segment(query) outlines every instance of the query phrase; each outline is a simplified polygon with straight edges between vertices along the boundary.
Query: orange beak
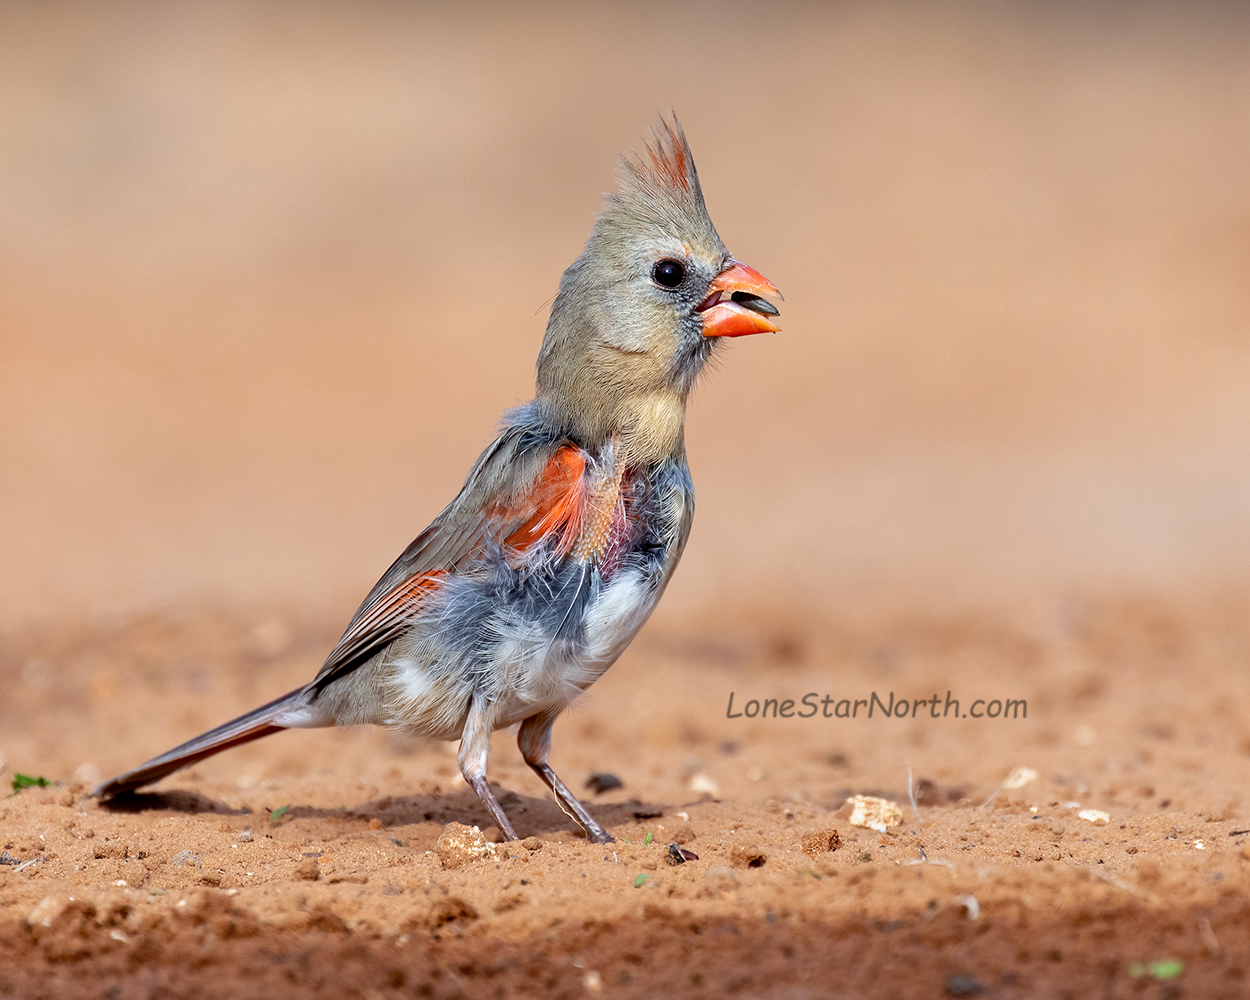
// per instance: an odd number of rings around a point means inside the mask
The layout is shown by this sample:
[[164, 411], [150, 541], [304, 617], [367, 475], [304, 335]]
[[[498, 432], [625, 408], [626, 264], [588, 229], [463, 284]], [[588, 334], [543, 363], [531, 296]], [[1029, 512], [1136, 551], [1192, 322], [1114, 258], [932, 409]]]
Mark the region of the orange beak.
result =
[[778, 332], [781, 328], [769, 318], [779, 316], [779, 311], [766, 297], [782, 298], [778, 290], [758, 272], [746, 265], [731, 259], [729, 268], [718, 275], [709, 287], [709, 295], [695, 310], [703, 314], [703, 336], [708, 337], [734, 337], [766, 332]]

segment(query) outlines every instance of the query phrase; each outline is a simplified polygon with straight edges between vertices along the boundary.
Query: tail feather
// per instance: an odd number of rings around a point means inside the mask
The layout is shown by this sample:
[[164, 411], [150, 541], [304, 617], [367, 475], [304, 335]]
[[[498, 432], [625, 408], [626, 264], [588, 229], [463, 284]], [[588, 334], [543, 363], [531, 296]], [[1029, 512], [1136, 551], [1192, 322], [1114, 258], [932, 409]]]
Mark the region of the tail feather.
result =
[[102, 784], [93, 791], [93, 796], [106, 800], [153, 783], [174, 772], [227, 749], [247, 743], [287, 728], [274, 722], [278, 716], [295, 707], [299, 698], [306, 695], [306, 688], [301, 688], [209, 731], [153, 759]]

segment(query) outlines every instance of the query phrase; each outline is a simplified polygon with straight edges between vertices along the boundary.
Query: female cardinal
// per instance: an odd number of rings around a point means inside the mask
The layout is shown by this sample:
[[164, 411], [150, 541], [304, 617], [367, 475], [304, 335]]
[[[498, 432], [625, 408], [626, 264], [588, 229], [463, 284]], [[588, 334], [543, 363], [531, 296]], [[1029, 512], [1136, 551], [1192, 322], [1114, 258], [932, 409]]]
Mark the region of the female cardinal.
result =
[[537, 398], [505, 415], [502, 431], [478, 459], [460, 493], [381, 577], [311, 683], [102, 784], [93, 794], [106, 799], [143, 786], [218, 752], [288, 728], [377, 723], [409, 734], [460, 741], [459, 769], [509, 839], [517, 835], [486, 780], [490, 735], [494, 729], [520, 723], [518, 745], [525, 760], [594, 843], [613, 840], [548, 766], [552, 727], [559, 714], [618, 658], [655, 608], [680, 557], [690, 529], [695, 501], [684, 449], [684, 413], [691, 386], [721, 338], [776, 331], [777, 310], [764, 296], [780, 297], [768, 279], [732, 258], [708, 217], [691, 153], [677, 118], [660, 120], [642, 154], [623, 159], [618, 192], [608, 194], [583, 252], [562, 277], [537, 362]]

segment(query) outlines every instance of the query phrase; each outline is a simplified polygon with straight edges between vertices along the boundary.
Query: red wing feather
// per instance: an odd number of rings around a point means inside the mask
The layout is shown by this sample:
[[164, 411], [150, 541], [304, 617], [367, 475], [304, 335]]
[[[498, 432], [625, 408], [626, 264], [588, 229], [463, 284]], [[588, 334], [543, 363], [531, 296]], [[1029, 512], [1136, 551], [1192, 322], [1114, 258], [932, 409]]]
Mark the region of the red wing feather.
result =
[[586, 455], [582, 450], [571, 445], [564, 445], [557, 450], [544, 467], [530, 491], [508, 504], [490, 508], [488, 513], [491, 520], [503, 524], [511, 524], [522, 517], [524, 521], [504, 538], [505, 544], [520, 554], [554, 533], [559, 538], [557, 550], [561, 555], [567, 555], [580, 533], [582, 515], [586, 498]]
[[[562, 444], [549, 454], [536, 475], [518, 491], [509, 490], [507, 480], [524, 459], [502, 438], [486, 452], [459, 498], [408, 549], [368, 596], [323, 666], [315, 682], [319, 688], [361, 665], [398, 636], [450, 574], [482, 557], [489, 544], [505, 546], [518, 557], [552, 534], [559, 540], [554, 552], [567, 557], [579, 535], [586, 498], [586, 453], [571, 444]], [[485, 486], [486, 495], [478, 499], [474, 487]]]

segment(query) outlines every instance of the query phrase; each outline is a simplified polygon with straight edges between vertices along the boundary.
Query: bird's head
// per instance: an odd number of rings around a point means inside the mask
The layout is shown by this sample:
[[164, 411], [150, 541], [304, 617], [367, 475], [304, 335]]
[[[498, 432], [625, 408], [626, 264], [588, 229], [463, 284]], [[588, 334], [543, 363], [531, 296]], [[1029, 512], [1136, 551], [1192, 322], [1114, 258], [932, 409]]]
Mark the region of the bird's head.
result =
[[721, 338], [779, 330], [776, 307], [768, 300], [781, 296], [766, 278], [731, 257], [707, 214], [691, 151], [677, 118], [659, 120], [643, 153], [623, 159], [618, 190], [607, 195], [583, 253], [563, 275], [538, 360], [537, 403], [548, 420], [590, 447], [616, 434], [643, 460], [657, 460], [681, 449], [686, 398], [698, 374]]

